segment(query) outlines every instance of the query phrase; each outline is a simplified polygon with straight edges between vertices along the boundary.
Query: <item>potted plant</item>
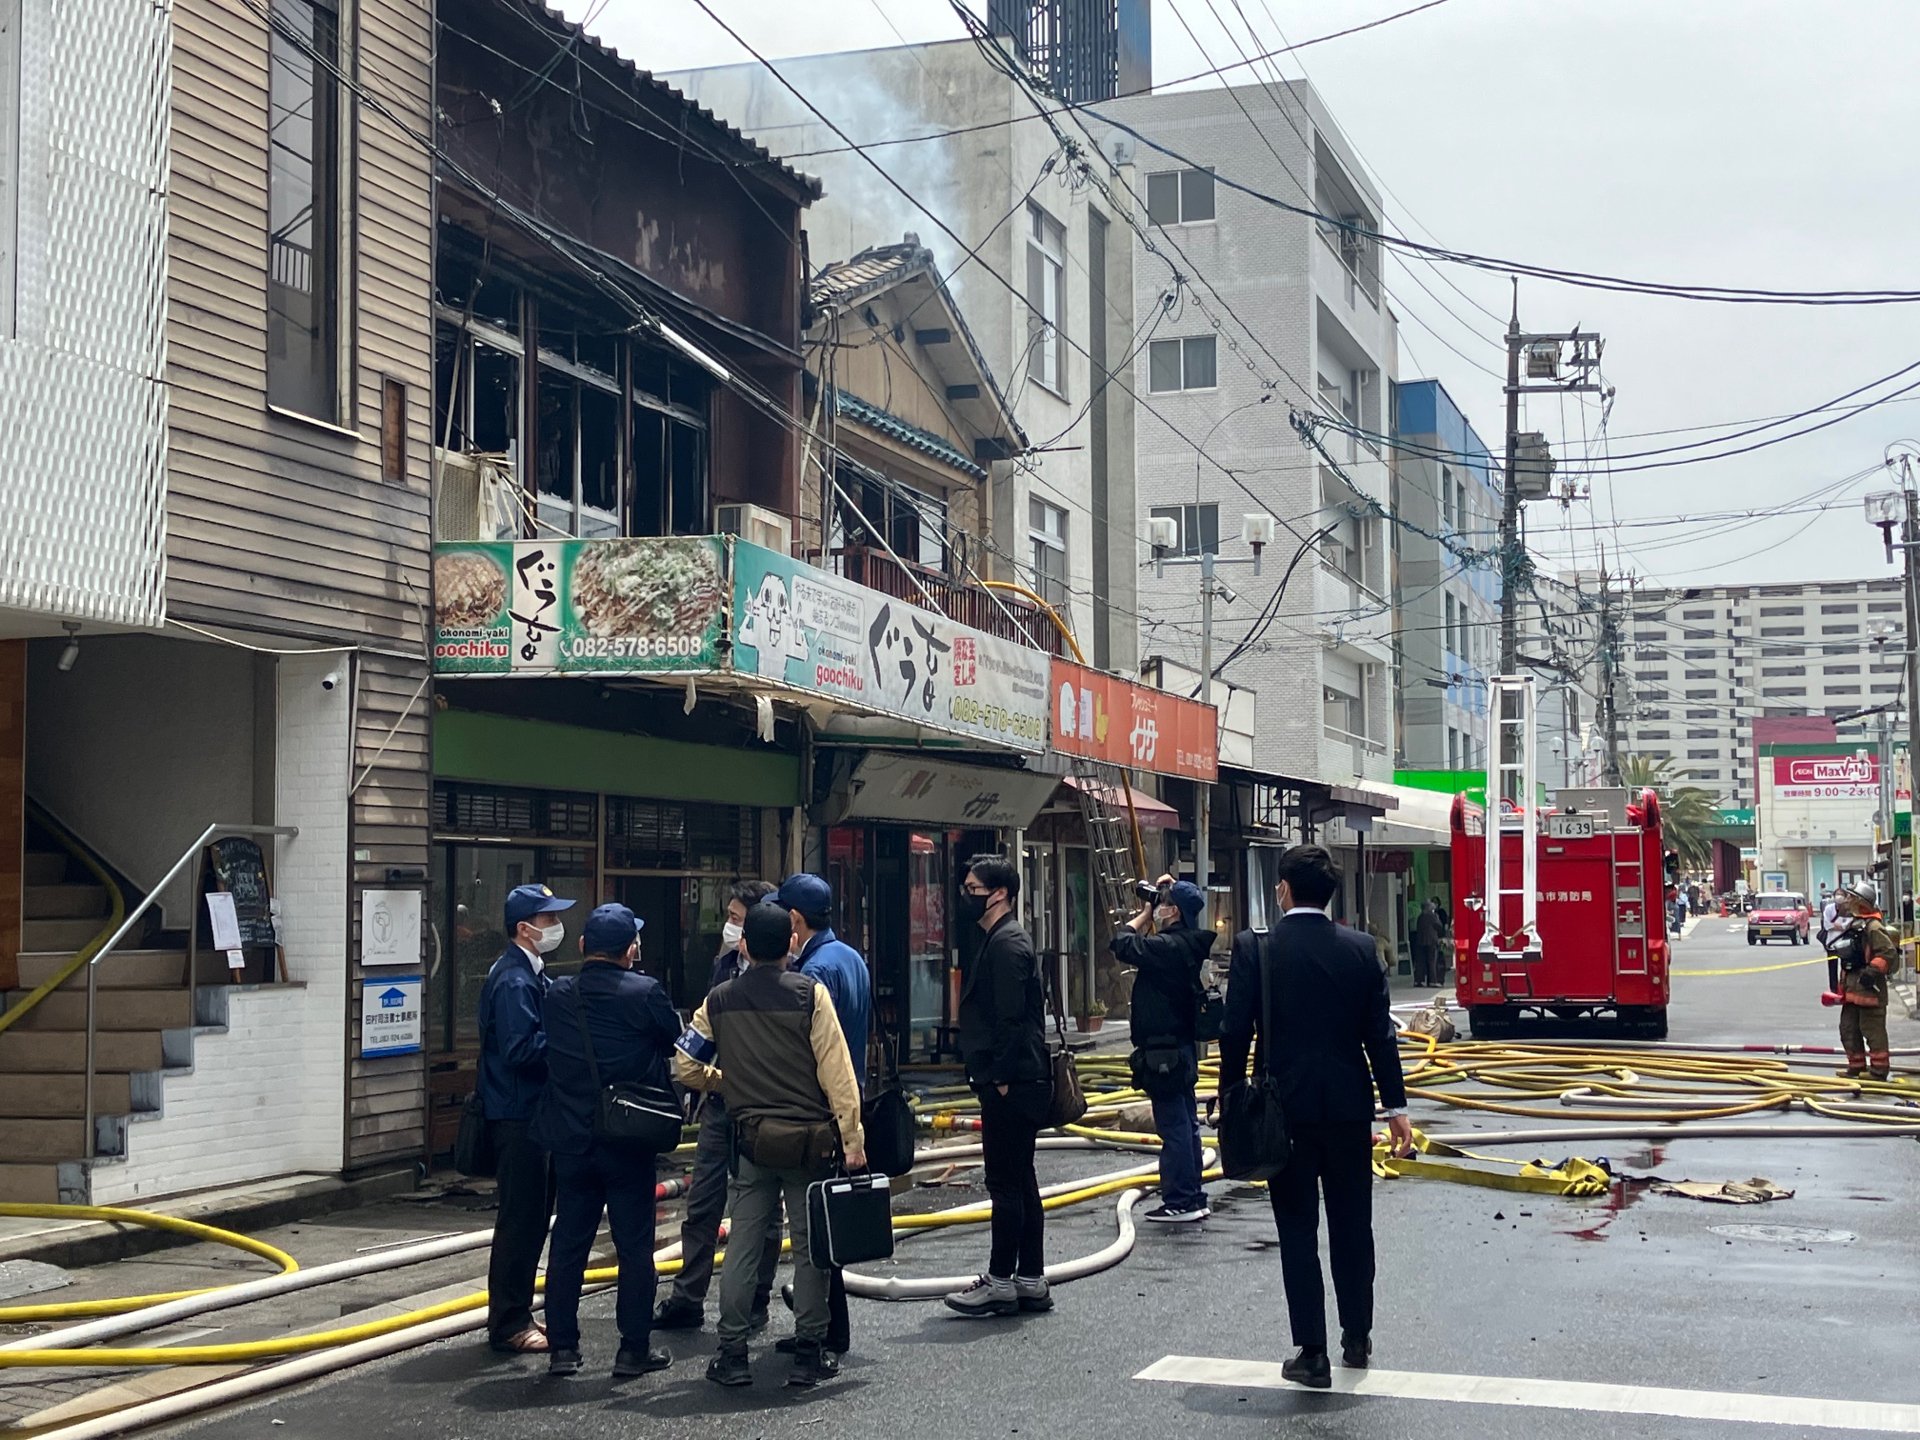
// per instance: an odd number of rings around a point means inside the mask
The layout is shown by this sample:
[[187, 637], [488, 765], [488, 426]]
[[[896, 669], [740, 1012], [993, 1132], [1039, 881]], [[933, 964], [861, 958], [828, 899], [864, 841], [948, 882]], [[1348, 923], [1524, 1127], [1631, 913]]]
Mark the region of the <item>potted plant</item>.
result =
[[1084, 1033], [1097, 1033], [1101, 1028], [1107, 1012], [1107, 1006], [1102, 1000], [1095, 998], [1089, 1003], [1085, 1014], [1076, 1018], [1077, 1027]]

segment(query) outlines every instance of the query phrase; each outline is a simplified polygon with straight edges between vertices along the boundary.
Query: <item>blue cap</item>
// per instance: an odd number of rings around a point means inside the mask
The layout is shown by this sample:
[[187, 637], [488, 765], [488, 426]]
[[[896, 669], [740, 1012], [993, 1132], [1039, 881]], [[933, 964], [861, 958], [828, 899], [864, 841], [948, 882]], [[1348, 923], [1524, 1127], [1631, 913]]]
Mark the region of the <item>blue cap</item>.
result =
[[623, 956], [636, 939], [644, 924], [630, 908], [615, 902], [596, 907], [588, 917], [580, 938], [580, 949], [583, 955]]
[[1180, 910], [1185, 921], [1191, 925], [1204, 909], [1206, 902], [1204, 894], [1193, 882], [1177, 880], [1169, 889], [1169, 900]]
[[527, 884], [515, 888], [507, 897], [504, 908], [505, 924], [510, 933], [519, 924], [541, 914], [567, 910], [574, 905], [574, 901], [556, 896], [547, 886], [540, 884]]
[[806, 872], [788, 877], [782, 884], [775, 897], [776, 903], [785, 908], [805, 915], [820, 916], [829, 914], [832, 907], [832, 891], [828, 883], [821, 877]]

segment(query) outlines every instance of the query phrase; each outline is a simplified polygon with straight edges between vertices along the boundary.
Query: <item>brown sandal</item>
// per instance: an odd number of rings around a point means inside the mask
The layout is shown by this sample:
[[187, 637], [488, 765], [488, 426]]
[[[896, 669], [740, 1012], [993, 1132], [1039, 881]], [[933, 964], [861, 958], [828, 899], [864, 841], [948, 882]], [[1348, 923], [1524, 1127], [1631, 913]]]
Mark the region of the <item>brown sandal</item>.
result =
[[493, 1342], [491, 1348], [497, 1352], [507, 1354], [547, 1354], [550, 1349], [547, 1334], [537, 1325], [531, 1325], [506, 1340]]

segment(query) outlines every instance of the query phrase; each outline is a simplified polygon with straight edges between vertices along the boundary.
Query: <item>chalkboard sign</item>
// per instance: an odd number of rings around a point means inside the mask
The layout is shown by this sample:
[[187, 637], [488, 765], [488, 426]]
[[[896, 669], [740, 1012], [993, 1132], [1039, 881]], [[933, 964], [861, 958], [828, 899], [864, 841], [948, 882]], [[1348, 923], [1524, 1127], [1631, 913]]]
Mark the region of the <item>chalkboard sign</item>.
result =
[[[236, 974], [230, 978], [270, 983], [275, 975], [278, 942], [272, 916], [272, 894], [265, 856], [259, 843], [246, 837], [225, 837], [206, 846], [203, 891], [231, 894], [247, 963], [244, 977]], [[210, 944], [212, 937], [202, 915], [202, 944]]]

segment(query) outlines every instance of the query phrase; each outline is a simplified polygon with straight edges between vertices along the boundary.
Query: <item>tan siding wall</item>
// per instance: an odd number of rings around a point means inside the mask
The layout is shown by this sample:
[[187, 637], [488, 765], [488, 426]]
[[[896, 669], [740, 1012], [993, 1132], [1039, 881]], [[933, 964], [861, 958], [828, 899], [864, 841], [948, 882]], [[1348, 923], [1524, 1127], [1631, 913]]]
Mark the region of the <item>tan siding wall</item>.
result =
[[[272, 414], [266, 402], [267, 26], [242, 0], [176, 0], [168, 341], [172, 402], [168, 549], [169, 611], [176, 618], [300, 639], [360, 645], [352, 807], [353, 886], [345, 901], [357, 982], [359, 890], [388, 885], [388, 868], [427, 866], [430, 769], [425, 613], [430, 603], [429, 452], [432, 399], [429, 305], [433, 231], [430, 157], [398, 125], [364, 104], [354, 107], [354, 371], [345, 434]], [[360, 0], [357, 8], [358, 82], [417, 135], [432, 133], [432, 7], [428, 0]], [[424, 1070], [420, 1056], [358, 1061], [358, 983], [341, 1026], [350, 1063], [346, 1163], [352, 1168], [418, 1153], [424, 1117]], [[384, 377], [408, 388], [407, 461], [403, 484], [382, 479], [379, 442]]]

